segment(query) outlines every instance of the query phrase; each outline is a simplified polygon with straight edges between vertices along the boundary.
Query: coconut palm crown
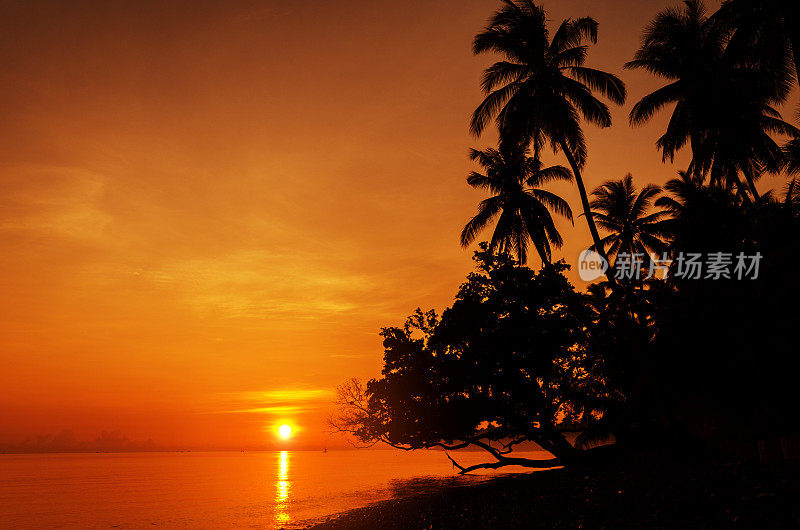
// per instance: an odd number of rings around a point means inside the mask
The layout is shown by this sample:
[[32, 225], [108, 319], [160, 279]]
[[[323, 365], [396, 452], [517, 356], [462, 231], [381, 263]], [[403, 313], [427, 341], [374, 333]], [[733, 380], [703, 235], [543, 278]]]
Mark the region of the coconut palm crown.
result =
[[491, 196], [479, 203], [478, 212], [466, 225], [461, 234], [461, 244], [465, 247], [472, 243], [487, 225], [497, 218], [489, 248], [493, 252], [506, 252], [516, 256], [521, 265], [527, 261], [529, 241], [534, 246], [544, 264], [549, 264], [552, 258], [551, 247], [561, 248], [563, 241], [551, 216], [551, 210], [572, 222], [572, 212], [567, 202], [553, 193], [539, 188], [544, 184], [556, 180], [570, 181], [572, 176], [569, 170], [562, 166], [544, 167], [538, 157], [531, 157], [527, 148], [520, 146], [513, 148], [504, 146], [499, 149], [470, 150], [470, 158], [483, 168], [483, 173], [475, 171], [468, 176], [467, 181], [470, 186], [491, 192]]
[[[551, 37], [544, 9], [530, 0], [504, 0], [501, 8], [493, 15], [485, 29], [476, 36], [473, 42], [474, 54], [493, 53], [503, 57], [484, 72], [482, 87], [486, 97], [473, 114], [469, 130], [478, 137], [494, 117], [502, 142], [525, 142], [531, 144], [536, 153], [549, 142], [554, 152], [563, 151], [574, 176], [592, 239], [598, 247], [600, 238], [593, 220], [581, 171], [588, 157], [582, 121], [605, 127], [611, 126], [611, 116], [607, 105], [594, 96], [595, 91], [616, 104], [623, 104], [627, 95], [624, 83], [615, 75], [585, 66], [589, 49], [588, 43], [597, 43], [598, 23], [590, 17], [563, 20]], [[608, 281], [615, 282], [611, 274]]]
[[602, 239], [602, 244], [608, 248], [608, 255], [613, 258], [624, 252], [629, 255], [640, 254], [646, 263], [651, 253], [659, 254], [667, 249], [665, 238], [669, 235], [664, 222], [669, 213], [663, 210], [649, 212], [654, 200], [661, 193], [661, 188], [654, 185], [646, 185], [639, 192], [633, 183], [632, 174], [627, 174], [623, 179], [606, 181], [603, 185], [594, 190], [591, 205], [598, 225], [609, 234]]

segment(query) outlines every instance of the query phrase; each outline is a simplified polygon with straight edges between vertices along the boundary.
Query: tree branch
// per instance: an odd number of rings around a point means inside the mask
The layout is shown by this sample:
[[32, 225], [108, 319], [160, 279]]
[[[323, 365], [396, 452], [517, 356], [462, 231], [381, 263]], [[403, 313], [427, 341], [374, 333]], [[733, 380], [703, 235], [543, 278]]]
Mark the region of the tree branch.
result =
[[466, 474], [479, 469], [498, 469], [505, 466], [514, 465], [528, 468], [545, 469], [562, 465], [558, 458], [544, 459], [531, 459], [515, 457], [507, 457], [501, 452], [485, 443], [478, 441], [472, 441], [467, 445], [474, 445], [483, 449], [490, 453], [496, 458], [496, 462], [483, 463], [465, 467], [456, 462], [446, 450], [446, 455], [454, 467], [460, 469], [459, 474]]

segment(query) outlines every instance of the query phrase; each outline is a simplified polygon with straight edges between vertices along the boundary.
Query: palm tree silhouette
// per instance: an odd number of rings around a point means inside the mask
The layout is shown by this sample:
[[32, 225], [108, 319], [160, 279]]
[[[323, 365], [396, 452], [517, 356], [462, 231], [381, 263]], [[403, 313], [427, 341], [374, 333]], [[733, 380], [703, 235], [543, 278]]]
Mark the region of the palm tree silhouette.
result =
[[796, 72], [800, 72], [800, 15], [796, 0], [726, 0], [715, 16], [732, 26], [731, 45], [745, 49], [755, 55], [755, 59], [771, 73], [779, 83], [792, 84], [793, 80], [792, 71], [792, 62]]
[[492, 148], [481, 150], [471, 149], [470, 158], [484, 168], [484, 173], [472, 172], [466, 181], [474, 188], [491, 191], [492, 196], [479, 203], [478, 212], [467, 224], [461, 234], [461, 244], [465, 247], [472, 243], [480, 232], [499, 214], [488, 250], [515, 253], [521, 265], [527, 261], [528, 240], [532, 242], [544, 265], [551, 262], [551, 245], [559, 249], [563, 242], [550, 213], [550, 209], [572, 222], [572, 212], [567, 202], [551, 192], [538, 188], [543, 184], [556, 180], [572, 181], [570, 170], [562, 166], [543, 167], [538, 157], [528, 157], [528, 148], [521, 146], [509, 149], [506, 143], [500, 150]]
[[797, 136], [800, 131], [783, 120], [773, 106], [782, 102], [788, 93], [786, 83], [772, 82], [768, 74], [748, 60], [749, 51], [746, 47], [729, 45], [730, 27], [720, 18], [709, 19], [701, 2], [689, 0], [682, 9], [672, 8], [660, 12], [644, 32], [642, 44], [632, 60], [624, 66], [629, 69], [643, 69], [670, 82], [641, 99], [630, 112], [631, 125], [640, 125], [646, 122], [661, 108], [675, 104], [667, 129], [657, 142], [665, 160], [674, 160], [675, 153], [689, 143], [692, 150], [691, 173], [709, 175], [709, 184], [738, 189], [744, 199], [748, 191], [755, 200], [759, 195], [754, 182], [763, 171], [778, 172], [782, 164], [783, 151], [770, 134]]
[[791, 176], [800, 172], [800, 139], [795, 139], [790, 141], [784, 146], [785, 158], [785, 169]]
[[[605, 128], [611, 126], [611, 116], [607, 106], [593, 95], [592, 90], [599, 92], [616, 104], [622, 104], [627, 96], [624, 83], [614, 75], [584, 66], [589, 51], [585, 41], [596, 43], [598, 23], [590, 17], [564, 20], [550, 39], [545, 10], [530, 0], [503, 0], [503, 7], [494, 14], [486, 28], [474, 38], [473, 47], [474, 54], [491, 52], [505, 57], [485, 70], [481, 88], [487, 96], [472, 115], [470, 131], [478, 137], [494, 116], [502, 141], [515, 143], [521, 140], [531, 144], [537, 153], [548, 141], [554, 151], [563, 151], [572, 170], [581, 199], [584, 213], [592, 238], [601, 255], [605, 255], [591, 212], [588, 197], [581, 174], [587, 158], [586, 144], [580, 118]], [[607, 271], [609, 281], [614, 284], [614, 275]]]
[[670, 193], [670, 195], [663, 195], [657, 198], [655, 202], [655, 206], [663, 209], [669, 213], [673, 218], [677, 218], [683, 214], [688, 204], [696, 198], [703, 190], [704, 179], [702, 175], [693, 175], [686, 171], [678, 171], [678, 178], [674, 178], [670, 180], [663, 186], [663, 190]]
[[644, 263], [649, 263], [649, 254], [660, 253], [666, 250], [667, 244], [664, 238], [669, 234], [663, 222], [668, 214], [665, 210], [648, 213], [654, 199], [661, 191], [660, 187], [649, 184], [637, 193], [631, 174], [627, 174], [623, 179], [608, 181], [593, 191], [591, 205], [596, 220], [599, 226], [610, 234], [600, 241], [608, 248], [608, 257], [615, 257], [622, 253], [630, 255], [641, 254]]
[[[721, 249], [736, 248], [746, 228], [745, 222], [754, 204], [744, 204], [741, 197], [733, 194], [723, 188], [706, 185], [703, 176], [681, 171], [676, 178], [670, 180], [664, 186], [664, 190], [670, 194], [658, 197], [654, 204], [668, 213], [669, 217], [661, 222], [670, 242], [670, 251], [675, 255], [681, 252], [701, 253], [716, 252]], [[764, 194], [755, 204], [760, 203], [769, 198], [771, 194]]]

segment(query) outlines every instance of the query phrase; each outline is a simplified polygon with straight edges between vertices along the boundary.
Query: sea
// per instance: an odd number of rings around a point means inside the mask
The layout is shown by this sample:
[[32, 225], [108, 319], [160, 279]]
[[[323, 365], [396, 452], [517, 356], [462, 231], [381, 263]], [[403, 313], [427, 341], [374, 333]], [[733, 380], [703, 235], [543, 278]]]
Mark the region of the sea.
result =
[[[458, 476], [443, 451], [354, 450], [330, 451], [100, 453], [0, 455], [0, 528], [217, 528], [221, 527], [304, 528], [327, 519], [333, 515], [383, 500], [409, 496], [444, 488], [484, 481], [500, 473], [525, 472], [526, 468], [511, 468], [469, 476]], [[462, 466], [487, 461], [486, 454], [479, 452], [460, 452], [454, 455]], [[520, 456], [545, 459], [548, 453], [532, 452]]]

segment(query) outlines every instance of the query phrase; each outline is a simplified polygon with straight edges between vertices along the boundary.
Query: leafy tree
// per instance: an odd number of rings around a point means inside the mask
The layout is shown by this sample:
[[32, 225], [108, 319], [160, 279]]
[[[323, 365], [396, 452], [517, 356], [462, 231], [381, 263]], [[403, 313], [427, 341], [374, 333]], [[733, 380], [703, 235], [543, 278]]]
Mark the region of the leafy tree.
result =
[[[596, 43], [598, 23], [590, 17], [564, 20], [551, 38], [544, 9], [530, 0], [504, 0], [503, 5], [494, 15], [485, 29], [474, 38], [473, 51], [477, 54], [492, 52], [504, 57], [485, 71], [482, 84], [486, 97], [473, 114], [470, 129], [478, 137], [494, 116], [502, 142], [516, 143], [520, 141], [531, 143], [536, 154], [548, 141], [554, 151], [564, 152], [573, 173], [581, 199], [583, 210], [593, 241], [601, 255], [605, 255], [591, 211], [581, 172], [588, 156], [581, 120], [608, 128], [612, 121], [608, 107], [593, 95], [593, 90], [602, 94], [616, 104], [623, 104], [627, 95], [624, 83], [615, 75], [585, 66], [589, 48], [584, 42]], [[613, 274], [609, 274], [609, 282], [614, 282]]]
[[528, 156], [527, 148], [519, 146], [509, 150], [505, 144], [500, 149], [471, 150], [470, 158], [483, 166], [485, 174], [472, 171], [467, 180], [471, 187], [490, 191], [493, 195], [480, 203], [477, 215], [468, 222], [461, 233], [461, 244], [465, 247], [473, 242], [482, 229], [498, 216], [489, 250], [515, 254], [519, 263], [524, 264], [527, 259], [528, 239], [532, 242], [544, 265], [551, 262], [551, 245], [560, 248], [563, 242], [550, 213], [551, 209], [572, 222], [572, 213], [568, 203], [554, 193], [540, 189], [541, 185], [554, 180], [571, 180], [572, 176], [568, 169], [561, 166], [544, 167], [538, 158]]
[[[607, 393], [587, 344], [586, 314], [583, 299], [562, 275], [567, 267], [561, 261], [536, 273], [519, 265], [506, 254], [494, 255], [484, 244], [476, 256], [478, 271], [471, 274], [459, 290], [453, 305], [438, 318], [433, 312], [424, 313], [419, 310], [402, 326], [382, 329], [385, 350], [382, 376], [363, 385], [353, 381], [340, 388], [341, 415], [331, 421], [338, 430], [353, 434], [362, 444], [384, 442], [398, 448], [414, 449], [438, 447], [451, 450], [473, 446], [486, 450], [494, 461], [467, 467], [458, 466], [462, 472], [513, 465], [548, 467], [574, 462], [582, 454], [565, 439], [564, 429], [593, 422]], [[517, 445], [531, 440], [554, 455], [554, 459], [536, 460], [509, 456]]]

